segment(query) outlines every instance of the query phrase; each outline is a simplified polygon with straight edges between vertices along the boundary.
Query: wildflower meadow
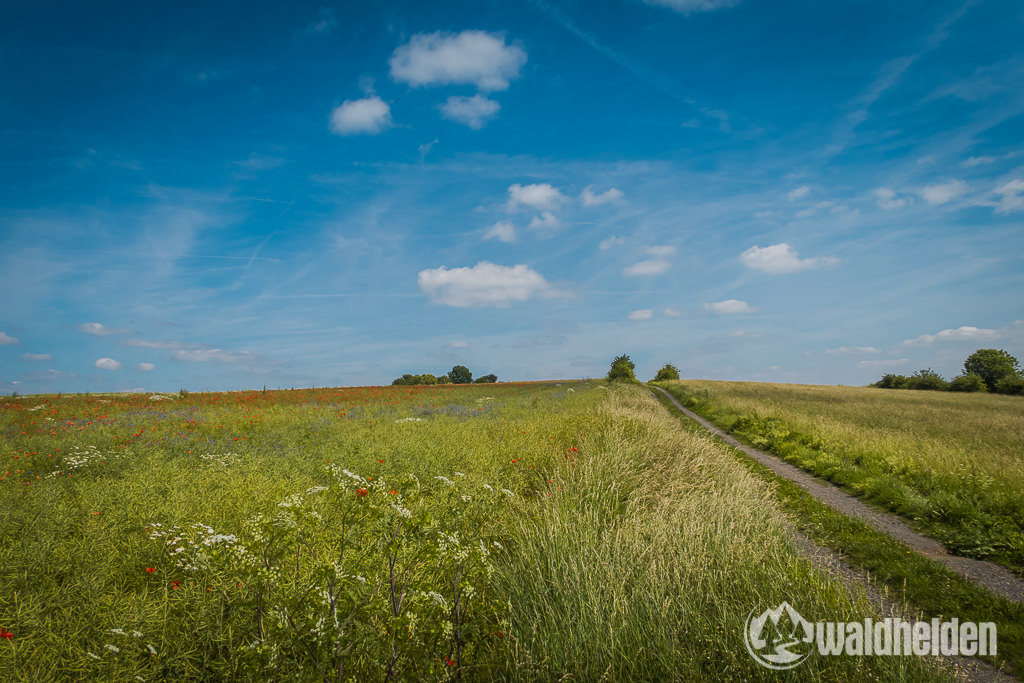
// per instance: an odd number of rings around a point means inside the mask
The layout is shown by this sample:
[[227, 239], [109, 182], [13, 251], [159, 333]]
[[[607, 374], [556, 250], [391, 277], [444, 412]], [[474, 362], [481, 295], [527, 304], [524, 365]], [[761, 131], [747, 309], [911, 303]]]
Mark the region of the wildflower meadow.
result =
[[[642, 387], [595, 382], [549, 382], [216, 393], [34, 396], [0, 399], [0, 680], [554, 680], [568, 675], [581, 680], [768, 679], [775, 673], [756, 664], [743, 649], [743, 625], [748, 613], [788, 599], [805, 617], [853, 620], [875, 615], [866, 601], [802, 559], [767, 485], [753, 477], [710, 438], [684, 431]], [[794, 680], [937, 680], [946, 674], [917, 658], [819, 658], [788, 674]]]

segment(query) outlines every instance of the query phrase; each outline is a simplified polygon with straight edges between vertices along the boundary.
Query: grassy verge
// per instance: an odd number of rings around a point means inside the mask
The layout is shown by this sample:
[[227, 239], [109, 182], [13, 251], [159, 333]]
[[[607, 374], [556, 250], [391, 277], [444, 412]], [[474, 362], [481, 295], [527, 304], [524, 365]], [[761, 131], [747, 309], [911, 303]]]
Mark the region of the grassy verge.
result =
[[[173, 400], [126, 396], [35, 398], [0, 403], [0, 433], [7, 474], [0, 484], [0, 625], [0, 680], [253, 680], [379, 680], [554, 680], [567, 676], [587, 680], [777, 679], [746, 654], [742, 636], [747, 614], [788, 601], [810, 620], [862, 620], [873, 609], [812, 566], [791, 544], [770, 491], [708, 437], [684, 433], [641, 388], [580, 384], [193, 394]], [[945, 673], [920, 658], [812, 657], [785, 676], [790, 680], [942, 680]]]
[[995, 560], [1024, 576], [1024, 433], [1018, 428], [1024, 418], [1024, 402], [1017, 397], [933, 392], [888, 392], [870, 388], [785, 385], [733, 382], [688, 381], [663, 383], [684, 405], [753, 446], [771, 452], [808, 471], [906, 518], [916, 529], [942, 542], [950, 551], [963, 556]]
[[[751, 474], [772, 486], [781, 509], [789, 515], [797, 528], [817, 543], [839, 552], [852, 567], [868, 571], [872, 580], [884, 587], [890, 599], [896, 603], [908, 603], [921, 612], [923, 618], [957, 618], [963, 621], [994, 621], [998, 626], [999, 656], [988, 660], [1020, 677], [1024, 674], [1024, 606], [999, 598], [971, 583], [943, 566], [909, 550], [902, 544], [859, 521], [842, 514], [808, 494], [805, 489], [773, 472], [736, 449], [722, 443]], [[680, 422], [687, 431], [704, 432], [703, 428], [685, 416], [664, 395], [658, 394], [658, 399]]]

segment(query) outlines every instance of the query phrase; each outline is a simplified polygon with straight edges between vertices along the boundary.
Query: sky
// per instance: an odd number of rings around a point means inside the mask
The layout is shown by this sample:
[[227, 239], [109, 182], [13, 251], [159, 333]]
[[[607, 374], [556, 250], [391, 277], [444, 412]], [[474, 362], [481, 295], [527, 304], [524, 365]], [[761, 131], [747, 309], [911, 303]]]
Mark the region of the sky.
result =
[[278, 3], [19, 3], [5, 8], [0, 43], [0, 393], [214, 390], [387, 384], [404, 373], [444, 373], [457, 363], [501, 381], [601, 377], [617, 354], [630, 354], [640, 380], [673, 362], [685, 378], [865, 385], [890, 372], [907, 374], [927, 366], [951, 378], [977, 348], [1001, 348], [1024, 360], [1024, 6], [1014, 0], [789, 1], [765, 0], [474, 0], [470, 2]]

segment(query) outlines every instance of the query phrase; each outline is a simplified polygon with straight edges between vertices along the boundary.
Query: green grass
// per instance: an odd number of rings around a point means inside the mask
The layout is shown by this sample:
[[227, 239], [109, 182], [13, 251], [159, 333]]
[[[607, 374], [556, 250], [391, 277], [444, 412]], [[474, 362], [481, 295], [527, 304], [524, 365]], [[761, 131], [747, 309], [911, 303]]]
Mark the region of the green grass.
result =
[[662, 383], [687, 406], [724, 430], [908, 519], [914, 527], [942, 542], [951, 551], [968, 557], [993, 559], [1024, 575], [1024, 416], [1024, 401], [1020, 397], [932, 392], [898, 392], [869, 388], [698, 381]]
[[[753, 475], [771, 485], [781, 508], [801, 531], [817, 543], [839, 552], [850, 566], [867, 571], [871, 578], [892, 603], [912, 606], [911, 612], [920, 612], [920, 618], [956, 618], [978, 622], [993, 621], [998, 626], [999, 656], [989, 661], [1019, 677], [1024, 675], [1024, 606], [993, 595], [940, 564], [908, 550], [906, 546], [860, 521], [846, 516], [816, 499], [800, 486], [780, 476], [736, 449], [730, 448], [735, 458]], [[677, 410], [665, 396], [659, 394], [659, 401], [673, 414], [678, 416], [684, 429], [702, 434], [704, 429]]]
[[[5, 458], [0, 497], [0, 624], [12, 638], [0, 640], [0, 680], [125, 680], [380, 679], [555, 680], [566, 676], [589, 680], [777, 679], [747, 656], [741, 635], [746, 614], [787, 600], [810, 620], [858, 620], [873, 613], [870, 606], [815, 569], [792, 545], [772, 492], [709, 438], [683, 432], [640, 387], [608, 387], [598, 382], [203, 394], [156, 402], [147, 396], [33, 397], [0, 401], [0, 455]], [[793, 680], [942, 680], [946, 675], [924, 658], [812, 657], [784, 677]]]

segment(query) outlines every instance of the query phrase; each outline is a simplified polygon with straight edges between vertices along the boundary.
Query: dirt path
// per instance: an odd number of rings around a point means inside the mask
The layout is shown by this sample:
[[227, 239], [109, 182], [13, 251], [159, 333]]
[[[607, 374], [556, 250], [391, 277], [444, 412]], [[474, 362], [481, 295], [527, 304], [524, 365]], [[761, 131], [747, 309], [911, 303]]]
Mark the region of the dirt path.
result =
[[842, 513], [863, 521], [875, 529], [905, 544], [913, 550], [948, 567], [956, 573], [1001, 597], [1024, 604], [1024, 582], [1008, 570], [994, 563], [951, 555], [940, 543], [913, 530], [899, 517], [879, 510], [844, 492], [834, 485], [816, 477], [778, 458], [741, 443], [695, 413], [682, 406], [676, 398], [662, 388], [654, 387], [672, 401], [676, 408], [720, 438], [779, 475], [797, 484], [821, 501]]

